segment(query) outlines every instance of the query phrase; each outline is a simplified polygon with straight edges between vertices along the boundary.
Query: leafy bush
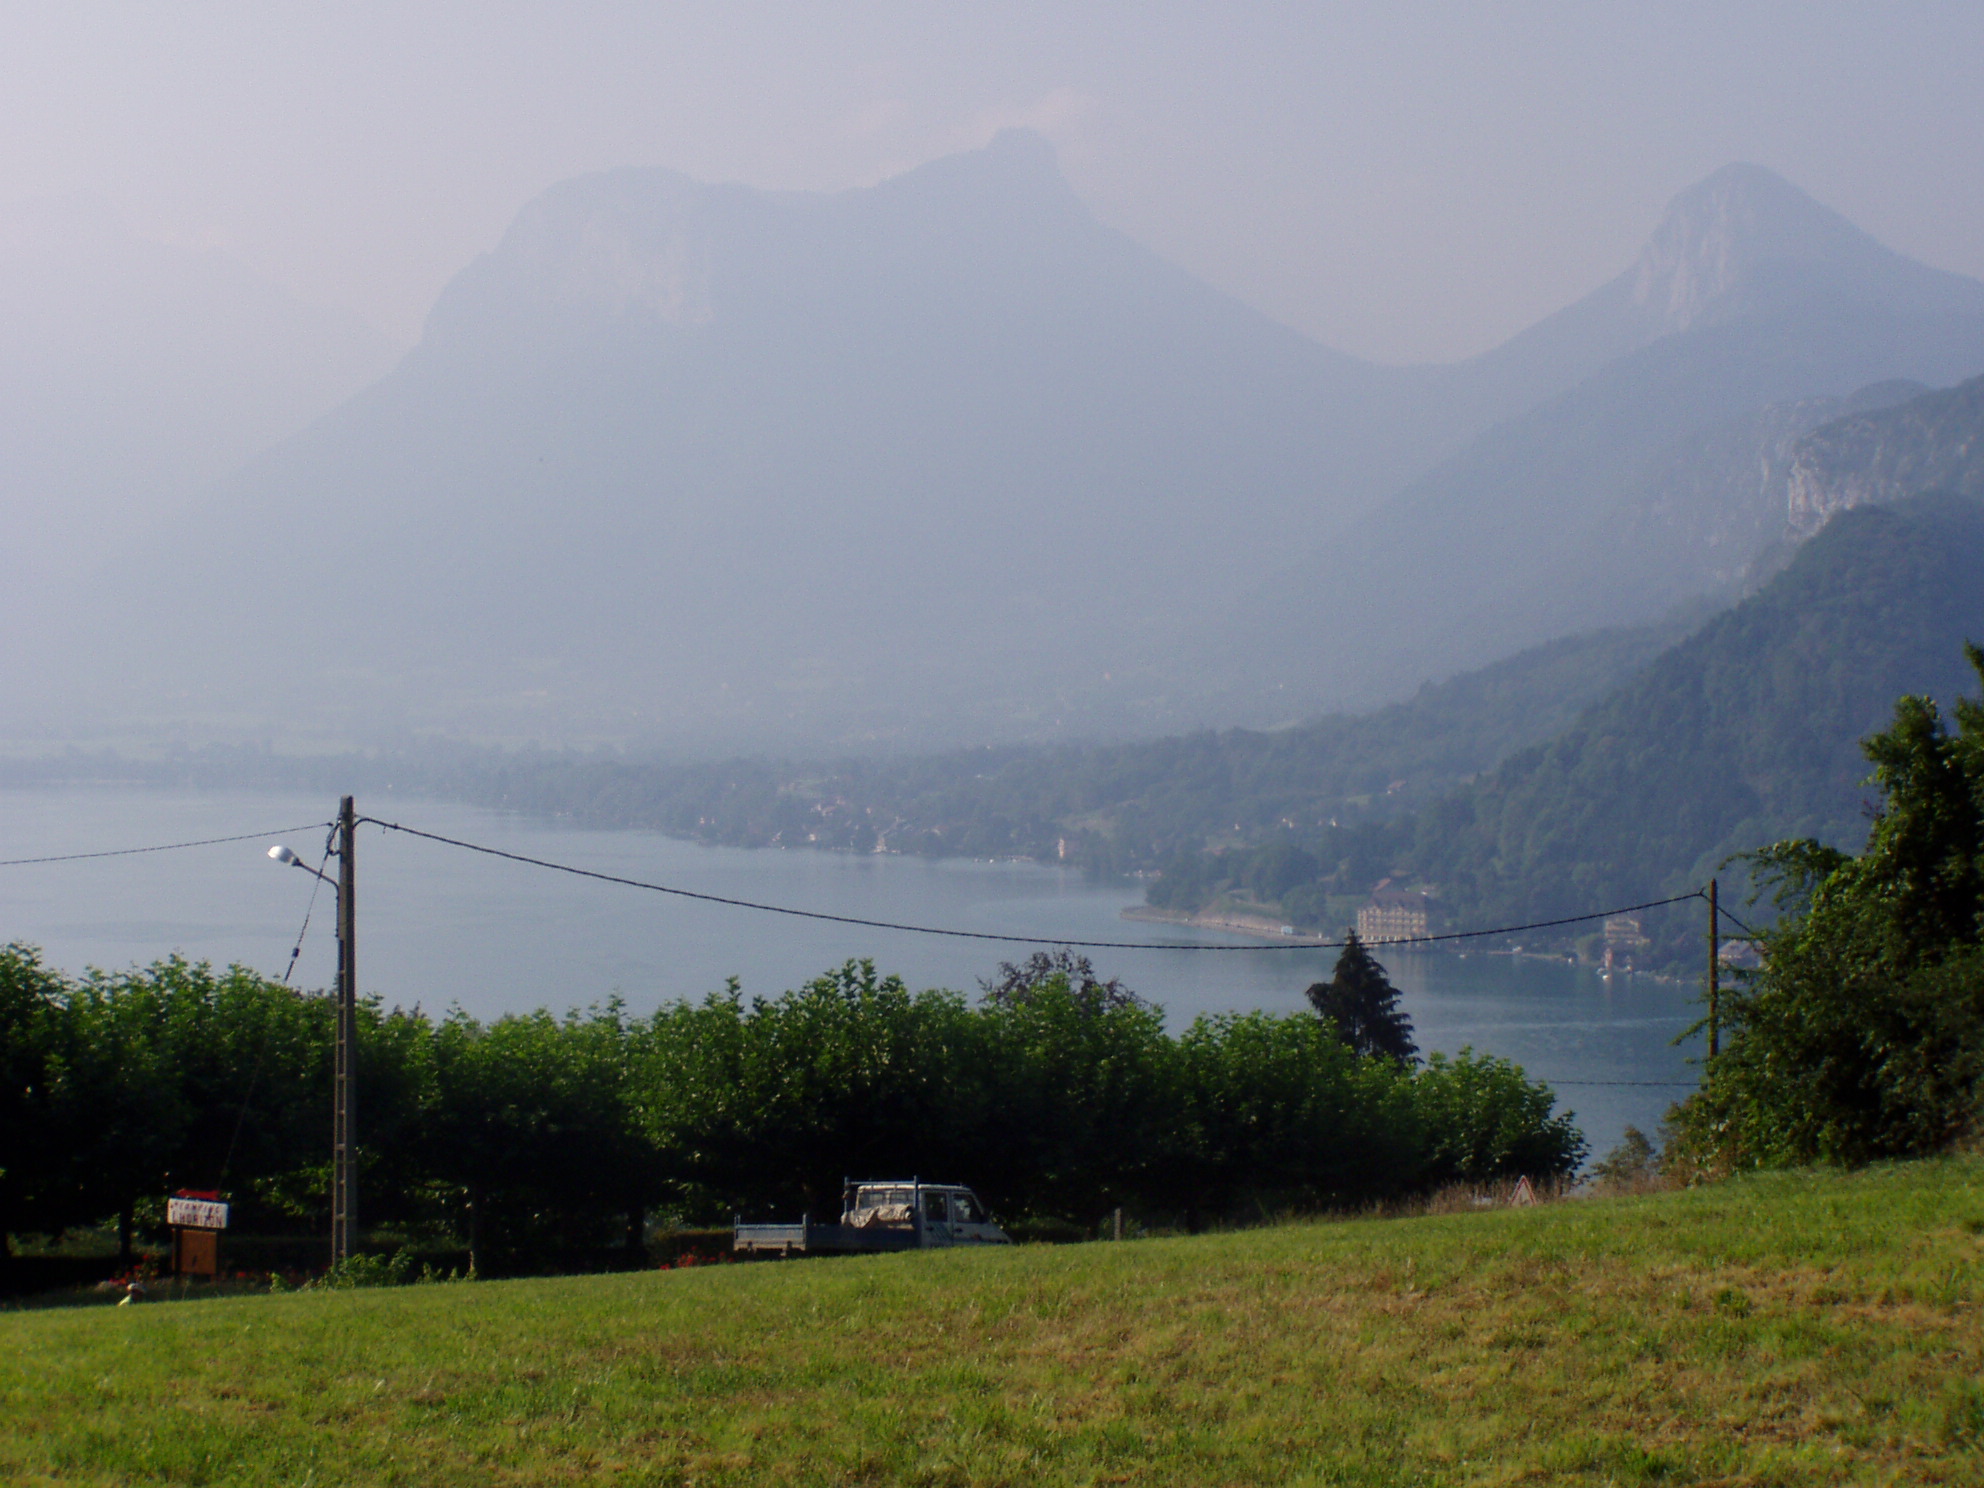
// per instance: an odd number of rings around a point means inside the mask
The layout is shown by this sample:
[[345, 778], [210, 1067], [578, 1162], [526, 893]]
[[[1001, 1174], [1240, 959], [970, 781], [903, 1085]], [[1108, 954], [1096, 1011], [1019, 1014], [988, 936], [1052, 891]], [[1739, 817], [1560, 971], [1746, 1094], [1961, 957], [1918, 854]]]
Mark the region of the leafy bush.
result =
[[430, 1272], [423, 1276], [415, 1276], [413, 1252], [403, 1247], [391, 1256], [364, 1253], [348, 1256], [305, 1285], [311, 1289], [342, 1290], [359, 1288], [406, 1285], [418, 1281], [435, 1279]]
[[[1958, 701], [1954, 733], [1928, 698], [1903, 697], [1890, 728], [1865, 742], [1885, 799], [1863, 854], [1853, 858], [1808, 840], [1781, 843], [1754, 856], [1759, 870], [1776, 884], [1781, 905], [1799, 911], [1764, 941], [1764, 967], [1745, 978], [1725, 1004], [1728, 1044], [1708, 1068], [1704, 1090], [1679, 1109], [1680, 1160], [1720, 1166], [1827, 1161], [1854, 1163], [1937, 1150], [1977, 1122], [1984, 1057], [1984, 700]], [[1966, 654], [1984, 681], [1984, 652], [1971, 645]]]

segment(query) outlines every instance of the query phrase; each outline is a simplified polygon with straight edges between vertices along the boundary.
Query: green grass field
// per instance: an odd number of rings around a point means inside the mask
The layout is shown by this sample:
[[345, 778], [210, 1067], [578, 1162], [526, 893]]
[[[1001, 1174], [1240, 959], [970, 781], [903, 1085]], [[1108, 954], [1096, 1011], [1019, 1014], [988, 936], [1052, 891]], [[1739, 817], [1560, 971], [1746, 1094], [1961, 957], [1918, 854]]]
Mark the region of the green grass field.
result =
[[0, 1478], [9, 1483], [365, 1484], [658, 1483], [1984, 1483], [1984, 1340], [1977, 1295], [1984, 1250], [1984, 1160], [1962, 1158], [1859, 1172], [1767, 1176], [1684, 1193], [1436, 1217], [1301, 1224], [1200, 1238], [732, 1266], [656, 1273], [14, 1313], [0, 1318]]

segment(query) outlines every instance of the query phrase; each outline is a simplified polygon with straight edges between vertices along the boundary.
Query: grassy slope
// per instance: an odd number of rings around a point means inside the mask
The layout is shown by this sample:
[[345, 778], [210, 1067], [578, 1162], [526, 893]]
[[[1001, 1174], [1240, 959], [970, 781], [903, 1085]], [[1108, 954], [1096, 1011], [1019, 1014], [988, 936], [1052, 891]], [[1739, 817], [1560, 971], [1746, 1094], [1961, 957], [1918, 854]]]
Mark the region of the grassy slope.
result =
[[29, 1314], [0, 1319], [0, 1478], [10, 1483], [994, 1482], [1021, 1483], [1977, 1482], [1984, 1477], [1984, 1333], [1976, 1306], [1984, 1243], [1984, 1160], [1958, 1159], [1857, 1173], [1769, 1176], [1681, 1194], [1432, 1218], [1295, 1225], [1224, 1236], [976, 1254], [955, 1253]]

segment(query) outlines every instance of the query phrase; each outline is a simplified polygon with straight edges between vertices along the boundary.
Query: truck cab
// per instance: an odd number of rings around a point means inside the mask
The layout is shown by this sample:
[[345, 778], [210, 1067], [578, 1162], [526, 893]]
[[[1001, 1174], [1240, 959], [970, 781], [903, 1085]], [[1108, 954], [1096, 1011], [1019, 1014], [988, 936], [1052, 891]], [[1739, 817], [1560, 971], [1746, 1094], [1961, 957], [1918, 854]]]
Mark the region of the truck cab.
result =
[[915, 1230], [920, 1247], [1010, 1243], [1010, 1239], [971, 1189], [959, 1186], [929, 1184], [914, 1180], [908, 1183], [849, 1183], [845, 1189], [841, 1226], [863, 1232], [883, 1228]]

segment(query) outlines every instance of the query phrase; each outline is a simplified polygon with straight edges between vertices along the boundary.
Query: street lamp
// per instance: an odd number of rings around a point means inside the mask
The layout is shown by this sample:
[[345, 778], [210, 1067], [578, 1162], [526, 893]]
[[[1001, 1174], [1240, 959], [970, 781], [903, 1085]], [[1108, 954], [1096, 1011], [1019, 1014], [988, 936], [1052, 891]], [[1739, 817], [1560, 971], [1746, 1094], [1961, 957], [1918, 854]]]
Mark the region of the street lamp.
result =
[[278, 844], [268, 849], [268, 856], [279, 864], [299, 867], [328, 883], [336, 887], [336, 881], [329, 876], [312, 867], [302, 858], [286, 845]]
[[344, 796], [341, 801], [332, 850], [341, 862], [337, 880], [312, 867], [287, 846], [276, 844], [267, 855], [278, 864], [300, 867], [333, 886], [337, 896], [338, 974], [336, 996], [332, 1224], [332, 1259], [334, 1266], [352, 1257], [357, 1234], [357, 1202], [355, 1148], [355, 1116], [356, 1030], [354, 797]]

